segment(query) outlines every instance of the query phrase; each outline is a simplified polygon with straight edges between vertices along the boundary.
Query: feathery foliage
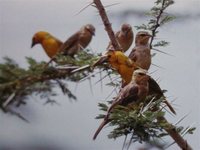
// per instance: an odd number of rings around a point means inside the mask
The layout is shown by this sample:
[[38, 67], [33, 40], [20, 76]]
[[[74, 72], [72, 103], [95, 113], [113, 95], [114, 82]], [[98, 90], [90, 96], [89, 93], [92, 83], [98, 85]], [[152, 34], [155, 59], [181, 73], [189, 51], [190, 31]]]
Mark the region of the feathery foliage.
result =
[[[76, 82], [87, 76], [90, 72], [90, 64], [96, 60], [97, 56], [91, 53], [87, 50], [88, 51], [82, 51], [76, 55], [76, 59], [64, 56], [57, 56], [57, 60], [63, 64], [67, 64], [67, 66], [60, 65], [58, 66], [47, 66], [45, 61], [39, 62], [32, 58], [26, 58], [28, 65], [27, 69], [19, 67], [19, 65], [9, 58], [4, 58], [4, 63], [0, 64], [0, 106], [4, 111], [9, 105], [14, 104], [20, 106], [21, 104], [25, 104], [28, 97], [34, 94], [39, 96], [43, 99], [49, 100], [52, 96], [56, 96], [58, 94], [54, 90], [55, 87], [59, 87], [63, 93], [67, 95], [71, 99], [76, 99], [76, 96], [69, 90], [67, 86], [66, 81]], [[88, 64], [88, 67], [75, 71], [77, 69]]]

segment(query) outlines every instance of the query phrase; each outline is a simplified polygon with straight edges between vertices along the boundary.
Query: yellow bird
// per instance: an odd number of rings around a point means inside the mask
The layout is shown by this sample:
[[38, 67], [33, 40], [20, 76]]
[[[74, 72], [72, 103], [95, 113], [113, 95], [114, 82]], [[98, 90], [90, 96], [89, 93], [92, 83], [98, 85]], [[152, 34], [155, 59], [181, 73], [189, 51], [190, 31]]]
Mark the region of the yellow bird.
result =
[[31, 47], [33, 47], [37, 44], [41, 44], [41, 45], [45, 51], [47, 55], [51, 58], [52, 58], [58, 53], [59, 49], [63, 43], [63, 42], [58, 39], [50, 34], [50, 33], [44, 31], [40, 31], [36, 33], [35, 33], [32, 39], [32, 42]]
[[127, 85], [131, 80], [133, 73], [134, 70], [138, 68], [134, 62], [125, 55], [122, 51], [116, 50], [108, 50], [102, 57], [93, 64], [93, 69], [96, 66], [101, 64], [105, 62], [108, 62], [114, 70], [115, 69], [121, 76], [123, 85]]
[[[133, 42], [134, 36], [134, 35], [131, 25], [127, 24], [123, 24], [121, 27], [121, 30], [117, 32], [116, 32], [115, 36], [117, 41], [119, 45], [122, 49], [122, 52], [126, 52], [129, 49]], [[114, 49], [111, 43], [112, 42], [110, 42], [107, 48], [107, 50]]]

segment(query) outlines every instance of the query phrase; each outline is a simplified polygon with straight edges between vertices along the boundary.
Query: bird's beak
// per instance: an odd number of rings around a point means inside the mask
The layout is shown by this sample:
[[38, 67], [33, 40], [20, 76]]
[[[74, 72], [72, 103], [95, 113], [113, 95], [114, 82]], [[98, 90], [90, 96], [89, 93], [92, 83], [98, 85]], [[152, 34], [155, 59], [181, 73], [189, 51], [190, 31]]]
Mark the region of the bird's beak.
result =
[[92, 32], [92, 35], [95, 36], [95, 32]]
[[101, 56], [92, 66], [92, 70], [93, 69], [97, 66], [103, 64], [103, 63], [108, 62], [108, 56], [107, 55], [103, 55], [105, 56]]
[[32, 41], [31, 48], [33, 48], [36, 44], [36, 42]]

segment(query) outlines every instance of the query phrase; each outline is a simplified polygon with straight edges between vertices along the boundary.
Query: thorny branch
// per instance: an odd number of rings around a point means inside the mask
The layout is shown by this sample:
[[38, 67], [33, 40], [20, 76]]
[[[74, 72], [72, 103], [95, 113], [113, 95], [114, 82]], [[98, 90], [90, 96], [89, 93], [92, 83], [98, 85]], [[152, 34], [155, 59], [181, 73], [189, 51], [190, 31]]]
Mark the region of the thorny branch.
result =
[[152, 30], [152, 37], [150, 41], [150, 47], [152, 50], [152, 44], [154, 39], [156, 35], [157, 30], [160, 26], [160, 20], [162, 15], [164, 11], [167, 7], [165, 5], [167, 1], [168, 0], [162, 0], [161, 8], [160, 8], [159, 12], [156, 17], [156, 22]]
[[[186, 140], [184, 140], [182, 136], [178, 133], [173, 125], [172, 125], [169, 127], [165, 128], [166, 132], [173, 138], [171, 139], [175, 139], [174, 140], [182, 150], [192, 150], [191, 146], [188, 144]], [[169, 124], [165, 117], [160, 117], [162, 118], [158, 118], [163, 122], [165, 122]]]
[[121, 49], [115, 37], [115, 35], [112, 29], [111, 24], [107, 16], [105, 9], [100, 0], [95, 0], [93, 1], [95, 5], [98, 10], [101, 17], [103, 23], [105, 27], [105, 31], [106, 30], [112, 44], [115, 50], [119, 50]]

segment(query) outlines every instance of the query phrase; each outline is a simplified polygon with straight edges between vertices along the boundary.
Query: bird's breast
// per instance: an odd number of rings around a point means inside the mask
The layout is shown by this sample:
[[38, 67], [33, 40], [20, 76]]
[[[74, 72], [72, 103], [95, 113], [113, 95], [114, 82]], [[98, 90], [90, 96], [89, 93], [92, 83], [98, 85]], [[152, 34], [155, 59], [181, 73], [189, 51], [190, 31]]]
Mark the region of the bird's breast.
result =
[[53, 39], [46, 39], [48, 40], [45, 40], [42, 42], [42, 46], [44, 49], [47, 55], [51, 58], [56, 55], [61, 45], [60, 43]]
[[92, 38], [92, 36], [89, 32], [85, 32], [81, 34], [79, 40], [79, 44], [80, 44], [82, 48], [86, 48], [90, 42]]

